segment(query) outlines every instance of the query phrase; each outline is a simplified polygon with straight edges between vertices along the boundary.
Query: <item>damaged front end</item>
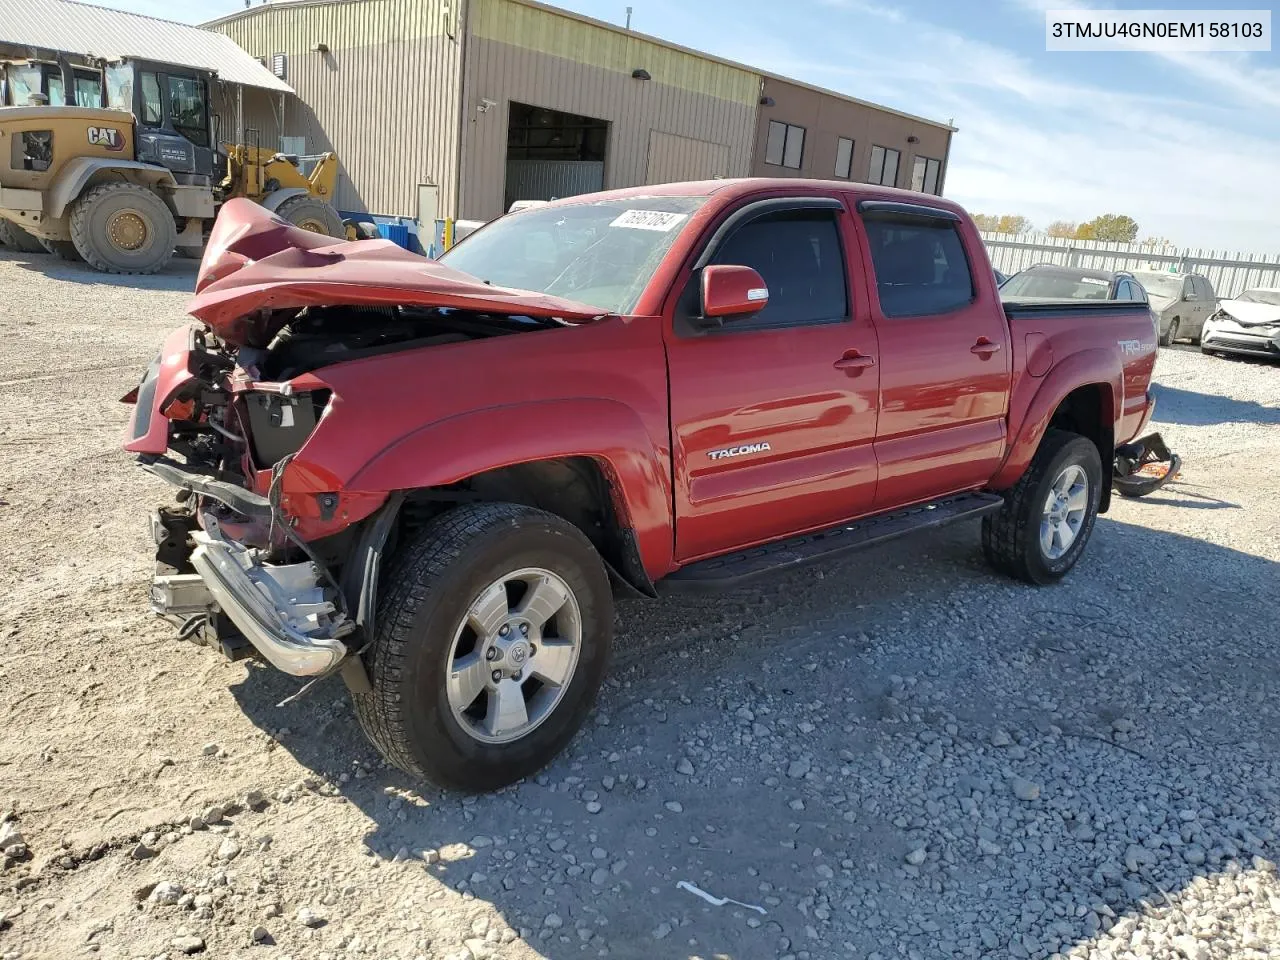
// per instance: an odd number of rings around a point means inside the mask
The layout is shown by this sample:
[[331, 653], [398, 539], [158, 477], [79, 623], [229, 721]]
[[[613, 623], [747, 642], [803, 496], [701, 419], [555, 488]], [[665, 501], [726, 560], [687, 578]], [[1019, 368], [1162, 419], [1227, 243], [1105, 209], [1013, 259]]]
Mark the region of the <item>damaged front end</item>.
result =
[[136, 388], [123, 399], [135, 405], [123, 446], [149, 471], [177, 489], [177, 505], [162, 508], [153, 518], [157, 563], [152, 608], [181, 626], [181, 635], [219, 647], [234, 659], [256, 655], [293, 676], [320, 676], [357, 661], [358, 632], [371, 633], [378, 565], [403, 497], [393, 489], [352, 488], [352, 477], [379, 448], [362, 446], [373, 432], [364, 423], [341, 423], [342, 396], [326, 377], [329, 368], [400, 352], [424, 350], [583, 322], [600, 311], [545, 295], [496, 287], [379, 241], [346, 244], [300, 230], [245, 200], [225, 204], [211, 236], [189, 312], [198, 322], [172, 332]]

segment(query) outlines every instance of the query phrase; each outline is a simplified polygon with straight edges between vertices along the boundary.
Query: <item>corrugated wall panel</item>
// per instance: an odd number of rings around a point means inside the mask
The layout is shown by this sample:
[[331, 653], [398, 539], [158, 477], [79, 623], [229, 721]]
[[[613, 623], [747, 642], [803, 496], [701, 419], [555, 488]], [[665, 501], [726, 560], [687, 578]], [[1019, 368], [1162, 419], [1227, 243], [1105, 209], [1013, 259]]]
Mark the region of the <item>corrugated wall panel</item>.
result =
[[[279, 104], [246, 90], [246, 125], [261, 125], [264, 145], [284, 136], [306, 136], [308, 152], [335, 151], [343, 167], [336, 202], [340, 209], [415, 217], [417, 209], [417, 183], [434, 183], [440, 186], [440, 209], [447, 215], [456, 208], [459, 52], [456, 0], [350, 0], [342, 3], [265, 5], [246, 15], [213, 25], [255, 56], [288, 55], [288, 82], [297, 90], [297, 98], [287, 97], [281, 126]], [[329, 48], [327, 54], [310, 50], [321, 42]]]
[[706, 179], [726, 176], [729, 166], [729, 151], [727, 146], [703, 140], [671, 134], [655, 130], [650, 133], [648, 158], [645, 184], [655, 184]]
[[547, 200], [598, 191], [603, 187], [603, 164], [599, 162], [583, 161], [521, 160], [508, 165], [506, 173], [506, 204], [512, 201], [526, 199], [536, 199]]
[[[604, 185], [609, 189], [646, 183], [650, 134], [654, 130], [724, 146], [727, 155], [726, 176], [745, 176], [749, 174], [760, 77], [676, 51], [662, 50], [716, 69], [704, 75], [695, 63], [679, 75], [697, 89], [677, 87], [661, 69], [620, 58], [626, 72], [582, 61], [588, 58], [599, 62], [616, 35], [613, 31], [557, 17], [555, 21], [591, 31], [577, 36], [574, 58], [552, 55], [534, 47], [485, 38], [484, 32], [512, 35], [515, 29], [497, 24], [501, 10], [512, 14], [514, 24], [524, 23], [522, 11], [543, 12], [504, 0], [480, 0], [472, 9], [464, 83], [466, 114], [460, 216], [470, 219], [491, 219], [503, 213], [508, 115], [511, 100], [610, 121]], [[723, 98], [702, 92], [710, 86], [701, 81], [712, 75], [733, 98]], [[649, 82], [631, 78], [631, 68], [643, 65], [654, 76]], [[496, 105], [481, 114], [475, 108], [484, 97]], [[741, 75], [731, 82], [720, 70]]]
[[750, 106], [755, 105], [759, 95], [759, 77], [752, 72], [651, 42], [637, 35], [610, 29], [509, 0], [473, 0], [469, 29], [477, 37], [522, 47], [561, 59], [571, 60], [629, 75], [636, 67], [644, 67], [658, 83]]

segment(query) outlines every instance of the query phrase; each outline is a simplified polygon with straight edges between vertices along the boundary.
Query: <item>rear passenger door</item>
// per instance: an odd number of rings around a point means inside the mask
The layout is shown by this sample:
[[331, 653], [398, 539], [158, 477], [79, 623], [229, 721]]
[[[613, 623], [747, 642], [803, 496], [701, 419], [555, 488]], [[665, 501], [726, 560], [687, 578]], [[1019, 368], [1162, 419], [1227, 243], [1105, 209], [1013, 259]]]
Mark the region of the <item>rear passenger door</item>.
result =
[[1011, 346], [1003, 308], [992, 283], [986, 280], [986, 262], [969, 259], [965, 249], [981, 250], [976, 232], [965, 230], [959, 217], [947, 209], [883, 201], [864, 201], [858, 206], [867, 246], [866, 269], [874, 278], [873, 315], [880, 347], [880, 410], [875, 447], [879, 473], [875, 507], [884, 510], [983, 485], [994, 474], [1004, 455], [1007, 411], [1011, 381]]

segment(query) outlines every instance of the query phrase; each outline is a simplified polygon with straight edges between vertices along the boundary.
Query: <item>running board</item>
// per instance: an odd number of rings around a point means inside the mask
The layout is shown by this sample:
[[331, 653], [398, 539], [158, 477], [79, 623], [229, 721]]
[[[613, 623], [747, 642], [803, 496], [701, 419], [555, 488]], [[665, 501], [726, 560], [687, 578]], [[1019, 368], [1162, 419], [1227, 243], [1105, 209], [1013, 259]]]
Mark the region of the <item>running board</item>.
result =
[[998, 509], [1005, 503], [1001, 496], [990, 493], [970, 493], [950, 497], [845, 523], [813, 533], [772, 542], [735, 553], [714, 557], [685, 566], [654, 584], [660, 593], [692, 593], [734, 588], [761, 576], [784, 572], [810, 564], [835, 558], [918, 531], [938, 528], [957, 521], [978, 517]]

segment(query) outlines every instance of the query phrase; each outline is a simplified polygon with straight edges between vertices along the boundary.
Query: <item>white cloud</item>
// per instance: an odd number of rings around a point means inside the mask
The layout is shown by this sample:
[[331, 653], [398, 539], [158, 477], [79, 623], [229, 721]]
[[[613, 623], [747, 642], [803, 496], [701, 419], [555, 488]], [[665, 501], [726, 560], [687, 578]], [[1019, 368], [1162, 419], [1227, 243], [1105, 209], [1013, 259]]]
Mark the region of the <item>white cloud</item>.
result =
[[[1105, 212], [1127, 213], [1139, 221], [1143, 235], [1162, 235], [1181, 245], [1261, 252], [1280, 249], [1279, 140], [1233, 128], [1231, 111], [1178, 97], [1115, 89], [1084, 80], [1057, 78], [1052, 54], [1034, 61], [993, 44], [916, 21], [898, 44], [884, 42], [884, 30], [860, 49], [853, 33], [840, 60], [821, 60], [814, 50], [790, 51], [774, 40], [745, 61], [932, 118], [953, 118], [959, 130], [953, 140], [945, 193], [975, 211], [1025, 214], [1042, 227], [1055, 219], [1084, 220]], [[898, 12], [858, 0], [827, 0], [828, 5], [896, 25]], [[1219, 69], [1239, 71], [1239, 65], [1216, 60]]]

